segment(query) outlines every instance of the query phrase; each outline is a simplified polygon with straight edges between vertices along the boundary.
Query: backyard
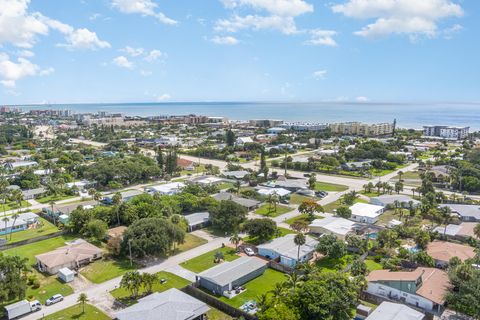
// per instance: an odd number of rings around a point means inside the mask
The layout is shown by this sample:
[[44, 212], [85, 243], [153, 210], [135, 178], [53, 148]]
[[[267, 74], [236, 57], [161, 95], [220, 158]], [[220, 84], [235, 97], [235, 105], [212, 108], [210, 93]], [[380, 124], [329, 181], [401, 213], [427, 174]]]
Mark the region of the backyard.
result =
[[85, 304], [85, 311], [83, 314], [81, 303], [57, 312], [50, 315], [42, 318], [42, 320], [109, 320], [112, 319], [95, 307], [89, 304]]
[[280, 215], [284, 214], [293, 210], [293, 208], [286, 206], [276, 204], [276, 211], [274, 206], [269, 204], [264, 204], [266, 205], [263, 205], [255, 211], [255, 213], [261, 215], [271, 217], [276, 217]]
[[231, 299], [224, 297], [219, 297], [219, 301], [220, 300], [229, 304], [237, 308], [243, 305], [245, 302], [253, 300], [256, 301], [260, 295], [264, 294], [274, 289], [275, 285], [285, 281], [285, 274], [281, 272], [268, 268], [267, 267], [264, 274], [252, 280], [244, 285], [243, 286], [246, 290], [240, 294]]
[[[187, 280], [169, 272], [162, 271], [156, 274], [159, 280], [153, 285], [152, 290], [155, 292], [162, 292], [172, 288], [180, 289], [190, 284], [191, 283]], [[134, 304], [137, 301], [131, 298], [131, 293], [127, 290], [123, 288], [117, 288], [110, 292], [113, 297], [118, 300], [128, 305]], [[144, 287], [139, 291], [140, 297], [146, 293]], [[165, 281], [164, 283], [160, 283], [160, 279], [164, 279]]]
[[9, 234], [9, 239], [8, 243], [13, 243], [28, 239], [34, 238], [40, 236], [51, 234], [56, 232], [60, 230], [59, 229], [51, 223], [46, 220], [42, 218], [39, 218], [40, 223], [41, 227], [33, 229], [24, 230], [24, 231], [15, 232], [11, 234], [11, 240]]
[[217, 265], [214, 261], [216, 251], [222, 252], [225, 261], [232, 261], [240, 257], [240, 256], [236, 254], [235, 249], [229, 247], [225, 247], [210, 251], [197, 257], [193, 258], [182, 263], [181, 264], [182, 267], [196, 273], [200, 273], [201, 272]]

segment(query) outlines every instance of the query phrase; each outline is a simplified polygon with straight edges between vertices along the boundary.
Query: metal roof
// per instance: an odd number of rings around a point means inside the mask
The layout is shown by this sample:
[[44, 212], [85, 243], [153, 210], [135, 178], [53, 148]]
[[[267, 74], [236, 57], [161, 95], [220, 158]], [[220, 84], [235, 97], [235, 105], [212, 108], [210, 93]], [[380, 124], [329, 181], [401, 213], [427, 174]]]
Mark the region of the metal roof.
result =
[[[267, 243], [257, 246], [257, 248], [262, 249], [267, 249], [272, 250], [278, 253], [279, 255], [294, 259], [297, 259], [298, 255], [298, 246], [294, 242], [295, 234], [288, 234], [282, 237], [277, 238]], [[318, 243], [319, 242], [311, 237], [306, 236], [306, 243], [300, 247], [300, 259], [304, 256], [309, 254], [314, 251]]]

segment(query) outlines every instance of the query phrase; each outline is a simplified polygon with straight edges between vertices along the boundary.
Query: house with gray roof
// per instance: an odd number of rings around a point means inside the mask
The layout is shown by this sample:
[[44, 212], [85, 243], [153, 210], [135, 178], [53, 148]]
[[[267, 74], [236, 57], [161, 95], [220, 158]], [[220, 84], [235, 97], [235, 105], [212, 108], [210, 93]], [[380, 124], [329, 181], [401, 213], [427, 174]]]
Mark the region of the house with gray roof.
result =
[[234, 202], [244, 207], [248, 210], [252, 210], [256, 208], [260, 205], [261, 202], [257, 200], [240, 197], [237, 196], [231, 193], [225, 192], [221, 192], [214, 195], [212, 196], [218, 201], [229, 200]]
[[423, 320], [426, 318], [425, 314], [415, 310], [405, 305], [391, 302], [383, 301], [365, 320]]
[[192, 297], [181, 291], [175, 288], [172, 288], [163, 292], [156, 292], [138, 300], [139, 302], [116, 313], [115, 319], [120, 320], [201, 320], [206, 319], [205, 315], [210, 309], [207, 304], [197, 299]]
[[188, 223], [188, 231], [190, 232], [204, 227], [210, 224], [210, 213], [208, 212], [196, 212], [198, 213], [194, 213], [187, 215], [184, 216]]
[[319, 242], [312, 237], [306, 236], [306, 243], [299, 248], [294, 242], [295, 234], [288, 234], [284, 236], [273, 240], [264, 244], [257, 246], [258, 254], [269, 259], [278, 260], [280, 264], [290, 267], [294, 267], [298, 263], [309, 261], [313, 256], [315, 249]]
[[267, 261], [261, 259], [256, 257], [249, 257], [245, 256], [230, 262], [224, 262], [207, 270], [204, 271], [197, 275], [197, 283], [202, 287], [216, 294], [221, 295], [225, 292], [233, 289], [238, 286], [240, 286], [263, 274], [267, 267]]
[[440, 206], [441, 207], [450, 207], [453, 213], [457, 214], [462, 221], [473, 222], [480, 222], [480, 206], [476, 205], [453, 204], [445, 204]]
[[16, 219], [11, 216], [4, 217], [5, 220], [0, 223], [0, 235], [2, 235], [20, 231], [26, 230], [32, 225], [38, 222], [39, 217], [35, 213], [29, 212], [18, 214], [18, 217]]
[[26, 200], [34, 199], [46, 193], [47, 190], [45, 188], [41, 187], [40, 188], [23, 190], [22, 189], [23, 199]]
[[381, 195], [377, 197], [372, 197], [370, 200], [370, 204], [386, 207], [392, 207], [395, 205], [395, 201], [398, 201], [403, 208], [408, 208], [409, 206], [410, 201], [412, 201], [412, 205], [416, 207], [420, 205], [420, 202], [406, 195], [395, 194], [393, 195], [385, 194], [387, 195]]
[[302, 189], [308, 189], [307, 183], [307, 179], [288, 179], [280, 180], [280, 179], [275, 182], [275, 187], [279, 188], [283, 188], [293, 192], [295, 192]]
[[240, 180], [244, 178], [246, 176], [250, 174], [251, 173], [245, 170], [239, 170], [237, 171], [226, 171], [222, 173], [225, 177], [230, 178], [234, 178], [238, 180]]

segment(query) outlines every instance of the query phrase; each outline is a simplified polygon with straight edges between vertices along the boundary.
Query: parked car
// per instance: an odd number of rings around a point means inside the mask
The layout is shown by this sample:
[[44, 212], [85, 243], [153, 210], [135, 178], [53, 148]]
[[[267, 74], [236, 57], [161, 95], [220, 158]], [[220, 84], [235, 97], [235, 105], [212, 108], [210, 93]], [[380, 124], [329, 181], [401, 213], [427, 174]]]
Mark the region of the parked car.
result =
[[255, 254], [253, 250], [251, 248], [247, 247], [245, 249], [244, 247], [244, 252], [249, 256], [254, 256]]
[[64, 298], [63, 295], [59, 294], [55, 294], [55, 295], [51, 297], [46, 300], [45, 305], [49, 306], [50, 305], [63, 301]]
[[312, 174], [306, 173], [302, 176], [306, 177], [310, 177], [311, 175]]
[[280, 203], [283, 204], [288, 204], [291, 202], [287, 199], [280, 199]]

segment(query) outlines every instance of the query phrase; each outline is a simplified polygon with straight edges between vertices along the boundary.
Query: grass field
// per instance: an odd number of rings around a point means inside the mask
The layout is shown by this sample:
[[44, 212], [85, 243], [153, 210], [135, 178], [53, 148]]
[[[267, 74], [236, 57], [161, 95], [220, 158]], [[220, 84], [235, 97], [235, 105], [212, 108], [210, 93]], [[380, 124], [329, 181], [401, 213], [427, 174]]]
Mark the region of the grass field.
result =
[[59, 229], [51, 223], [44, 219], [39, 217], [39, 221], [41, 222], [42, 226], [39, 228], [26, 230], [24, 231], [14, 232], [11, 236], [11, 240], [8, 241], [8, 243], [13, 243], [28, 239], [34, 238], [39, 236], [46, 235], [57, 232]]
[[307, 200], [312, 200], [310, 199], [318, 200], [318, 198], [314, 197], [310, 197], [294, 193], [290, 195], [290, 199], [289, 199], [291, 204], [298, 204], [298, 205]]
[[[277, 236], [279, 237], [286, 236], [284, 235], [295, 233], [295, 231], [294, 230], [288, 229], [281, 227], [277, 227], [278, 231], [279, 231]], [[243, 238], [243, 242], [255, 245], [258, 245], [262, 243], [256, 238], [251, 238], [248, 236]]]
[[243, 286], [246, 290], [242, 293], [238, 295], [231, 299], [222, 296], [219, 299], [237, 308], [243, 305], [246, 301], [255, 300], [262, 294], [266, 293], [270, 291], [274, 288], [277, 283], [285, 282], [285, 274], [281, 272], [268, 268], [267, 267], [264, 274], [252, 280]]
[[280, 215], [284, 214], [293, 210], [294, 209], [290, 207], [277, 204], [276, 208], [276, 212], [272, 205], [272, 207], [270, 211], [270, 206], [269, 204], [265, 204], [256, 210], [255, 213], [261, 215], [269, 217], [276, 217]]
[[216, 252], [219, 251], [223, 253], [225, 261], [232, 261], [240, 257], [235, 253], [235, 249], [228, 247], [223, 247], [225, 248], [220, 248], [206, 253], [194, 258], [181, 263], [181, 266], [187, 269], [196, 273], [199, 273], [212, 267], [219, 264], [214, 263], [214, 257]]
[[28, 259], [31, 265], [35, 264], [35, 255], [51, 251], [59, 247], [64, 246], [66, 241], [72, 240], [76, 238], [76, 237], [68, 235], [60, 236], [45, 240], [17, 247], [3, 251], [4, 254], [11, 255], [17, 255]]
[[112, 319], [95, 307], [89, 304], [85, 304], [85, 312], [83, 313], [82, 304], [78, 304], [71, 307], [62, 310], [52, 314], [41, 319], [48, 320], [107, 320]]
[[353, 261], [353, 255], [348, 254], [339, 259], [334, 259], [327, 257], [325, 257], [317, 261], [316, 264], [322, 271], [335, 271], [344, 269], [347, 265]]
[[[186, 286], [191, 283], [187, 280], [169, 272], [162, 271], [157, 273], [158, 279], [164, 279], [167, 281], [163, 284], [159, 281], [154, 284], [152, 288], [154, 292], [162, 292], [169, 289], [174, 288], [178, 289]], [[128, 305], [135, 303], [136, 301], [130, 297], [130, 292], [123, 288], [117, 288], [110, 292], [113, 297], [118, 300]], [[145, 294], [143, 287], [138, 294], [142, 295]]]
[[129, 259], [125, 258], [113, 259], [107, 259], [105, 258], [91, 263], [80, 270], [80, 273], [93, 283], [101, 283], [108, 280], [115, 278], [122, 275], [128, 271], [137, 269], [138, 267], [135, 263], [131, 267]]
[[[333, 210], [338, 208], [343, 205], [342, 199], [340, 199], [336, 201], [323, 206], [325, 212], [329, 213], [333, 213]], [[357, 198], [356, 200], [355, 198], [355, 203], [368, 203], [368, 201], [361, 199]]]
[[367, 259], [364, 261], [366, 265], [368, 270], [370, 271], [379, 270], [383, 269], [382, 265], [374, 261], [374, 260]]
[[63, 296], [67, 296], [73, 293], [73, 289], [69, 286], [60, 281], [55, 275], [51, 276], [47, 276], [38, 272], [35, 269], [32, 273], [36, 275], [40, 282], [40, 288], [34, 289], [31, 287], [27, 287], [26, 296], [29, 300], [36, 299], [40, 301], [43, 305], [45, 302], [45, 300], [49, 298], [55, 294], [62, 294]]
[[[308, 221], [309, 217], [307, 214], [301, 214], [301, 215], [285, 220], [284, 222], [290, 225], [292, 225], [295, 221], [303, 219]], [[323, 216], [315, 215], [315, 219], [321, 219], [325, 218]]]
[[315, 185], [315, 190], [318, 191], [324, 191], [331, 192], [331, 191], [335, 192], [344, 191], [348, 189], [348, 186], [336, 184], [329, 183], [323, 182], [316, 182]]
[[217, 309], [210, 307], [211, 309], [206, 313], [208, 320], [233, 320], [233, 318], [226, 314], [222, 312]]
[[37, 202], [44, 204], [48, 203], [51, 201], [59, 201], [73, 198], [76, 196], [64, 195], [58, 195], [56, 196], [48, 196], [36, 199]]
[[185, 242], [182, 244], [176, 247], [174, 254], [178, 254], [182, 252], [187, 251], [194, 248], [202, 245], [207, 243], [208, 241], [204, 239], [194, 235], [187, 233], [185, 236]]
[[[9, 211], [7, 210], [17, 209], [30, 207], [31, 205], [30, 203], [24, 200], [22, 200], [20, 204], [20, 206], [15, 202], [11, 201], [7, 201], [5, 205], [5, 210]], [[3, 203], [0, 207], [3, 211]]]

